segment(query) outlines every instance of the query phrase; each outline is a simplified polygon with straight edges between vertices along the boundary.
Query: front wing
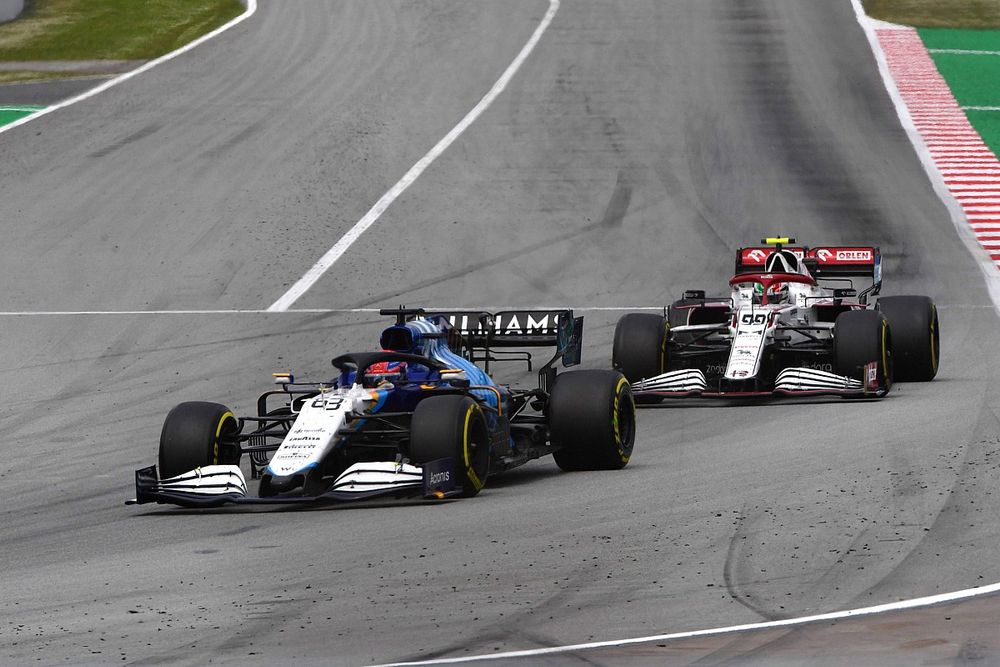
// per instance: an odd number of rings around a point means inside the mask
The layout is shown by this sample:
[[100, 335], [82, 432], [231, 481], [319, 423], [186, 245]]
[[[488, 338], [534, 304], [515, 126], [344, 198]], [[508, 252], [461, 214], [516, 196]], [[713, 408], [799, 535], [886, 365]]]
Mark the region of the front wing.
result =
[[456, 486], [453, 459], [443, 458], [417, 466], [405, 463], [387, 462], [367, 462], [354, 464], [344, 471], [325, 492], [312, 496], [295, 495], [264, 497], [248, 495], [245, 478], [238, 465], [218, 465], [206, 466], [171, 478], [159, 479], [155, 464], [135, 472], [136, 497], [125, 504], [161, 503], [190, 507], [216, 507], [229, 504], [299, 504], [347, 502], [383, 497], [441, 499], [458, 495], [462, 491]]
[[783, 369], [775, 379], [774, 386], [769, 390], [745, 391], [719, 391], [709, 390], [709, 384], [704, 372], [699, 369], [676, 370], [632, 383], [633, 394], [637, 396], [650, 395], [679, 398], [692, 397], [717, 398], [763, 397], [776, 395], [787, 396], [838, 396], [852, 398], [881, 398], [889, 389], [878, 384], [875, 361], [865, 367], [864, 381], [813, 368], [797, 367]]

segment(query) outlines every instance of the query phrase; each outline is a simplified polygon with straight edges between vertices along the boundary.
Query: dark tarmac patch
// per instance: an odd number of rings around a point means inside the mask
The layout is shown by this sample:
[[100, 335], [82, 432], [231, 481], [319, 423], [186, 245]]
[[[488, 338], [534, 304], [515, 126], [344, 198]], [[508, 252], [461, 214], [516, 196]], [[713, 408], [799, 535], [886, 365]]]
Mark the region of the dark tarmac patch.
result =
[[32, 105], [49, 106], [82, 93], [99, 85], [114, 75], [99, 75], [84, 77], [43, 81], [4, 84], [0, 85], [0, 105]]

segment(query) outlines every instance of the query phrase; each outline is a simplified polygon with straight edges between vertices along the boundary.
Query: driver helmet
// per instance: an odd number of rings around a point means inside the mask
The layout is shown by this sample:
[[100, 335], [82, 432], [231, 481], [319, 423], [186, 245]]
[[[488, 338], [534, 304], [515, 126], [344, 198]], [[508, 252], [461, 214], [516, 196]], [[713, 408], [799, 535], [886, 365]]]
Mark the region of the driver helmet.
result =
[[793, 252], [785, 250], [779, 250], [774, 252], [765, 260], [764, 269], [765, 273], [786, 273], [797, 274], [802, 273], [799, 260]]
[[[782, 303], [788, 301], [789, 297], [789, 288], [787, 283], [774, 283], [769, 286], [767, 290], [767, 299], [768, 303]], [[758, 304], [763, 302], [764, 286], [760, 283], [754, 284], [754, 295], [753, 302]]]
[[408, 363], [400, 361], [382, 361], [372, 364], [365, 372], [363, 386], [370, 387], [376, 387], [387, 382], [392, 383], [396, 382], [405, 377]]
[[789, 288], [788, 283], [781, 282], [779, 283], [773, 283], [767, 287], [767, 297], [768, 303], [783, 303], [789, 301]]

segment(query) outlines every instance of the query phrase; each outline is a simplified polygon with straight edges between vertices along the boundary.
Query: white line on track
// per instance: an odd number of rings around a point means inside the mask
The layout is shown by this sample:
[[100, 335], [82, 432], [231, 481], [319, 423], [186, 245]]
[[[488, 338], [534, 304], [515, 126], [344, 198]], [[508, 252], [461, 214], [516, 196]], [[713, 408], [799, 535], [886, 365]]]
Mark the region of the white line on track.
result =
[[684, 632], [680, 632], [619, 640], [612, 640], [516, 651], [500, 652], [465, 657], [445, 658], [381, 664], [374, 667], [412, 667], [428, 665], [458, 664], [502, 659], [525, 658], [590, 650], [701, 637], [796, 626], [868, 616], [890, 612], [931, 606], [1000, 592], [1000, 583], [976, 588], [862, 608], [795, 618]]
[[[165, 310], [104, 310], [0, 311], [0, 316], [7, 317], [89, 316], [109, 316], [168, 315], [228, 315], [337, 314], [378, 313], [380, 308], [350, 308], [346, 309], [326, 308], [305, 308], [277, 311], [266, 309], [187, 309]], [[665, 307], [661, 305], [611, 306], [494, 305], [450, 306], [423, 306], [426, 313], [457, 311], [493, 312], [527, 310], [563, 310], [568, 309], [578, 312], [660, 311]]]
[[426, 154], [404, 174], [402, 178], [374, 204], [368, 212], [315, 263], [306, 273], [266, 310], [273, 312], [286, 310], [317, 282], [323, 275], [365, 231], [375, 223], [385, 211], [493, 102], [503, 91], [533, 50], [553, 19], [560, 6], [560, 0], [549, 0], [548, 10], [526, 44], [490, 90], [469, 113]]
[[933, 54], [944, 54], [967, 55], [983, 55], [1000, 56], [1000, 51], [976, 50], [950, 49], [932, 48], [927, 51]]
[[246, 11], [221, 26], [174, 51], [147, 62], [135, 69], [108, 80], [101, 84], [78, 95], [49, 106], [16, 121], [0, 127], [0, 134], [11, 130], [41, 117], [90, 98], [151, 69], [156, 66], [173, 59], [193, 49], [244, 21], [255, 13], [257, 8], [257, 0], [244, 0]]

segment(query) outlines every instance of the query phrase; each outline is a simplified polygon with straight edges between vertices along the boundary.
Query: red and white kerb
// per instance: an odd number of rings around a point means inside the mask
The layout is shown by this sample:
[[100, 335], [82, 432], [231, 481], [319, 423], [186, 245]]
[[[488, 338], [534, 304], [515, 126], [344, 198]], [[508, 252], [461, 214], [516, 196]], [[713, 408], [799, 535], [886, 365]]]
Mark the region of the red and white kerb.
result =
[[875, 31], [894, 79], [916, 127], [922, 136], [949, 190], [964, 210], [967, 219], [981, 245], [987, 250], [996, 264], [1000, 267], [1000, 162], [970, 123], [938, 70], [915, 29], [900, 27]]

